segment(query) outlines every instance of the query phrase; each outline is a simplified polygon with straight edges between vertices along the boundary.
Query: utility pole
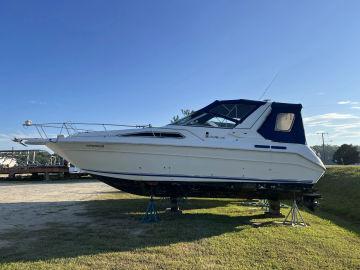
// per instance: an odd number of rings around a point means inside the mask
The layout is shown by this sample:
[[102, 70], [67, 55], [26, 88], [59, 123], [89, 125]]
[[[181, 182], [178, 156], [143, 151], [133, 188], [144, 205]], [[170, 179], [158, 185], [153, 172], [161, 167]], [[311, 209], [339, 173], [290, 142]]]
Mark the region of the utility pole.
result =
[[323, 153], [322, 154], [324, 164], [326, 159], [325, 150], [324, 135], [329, 133], [324, 132], [320, 132], [316, 134], [318, 134], [321, 135], [322, 139], [322, 151]]

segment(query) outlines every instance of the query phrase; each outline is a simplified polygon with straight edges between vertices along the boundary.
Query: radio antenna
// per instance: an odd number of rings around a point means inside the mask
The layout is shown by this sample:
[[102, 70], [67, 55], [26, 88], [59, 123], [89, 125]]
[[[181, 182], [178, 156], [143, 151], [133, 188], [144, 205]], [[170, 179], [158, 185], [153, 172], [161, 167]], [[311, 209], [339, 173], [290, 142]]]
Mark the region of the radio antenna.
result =
[[259, 99], [259, 100], [263, 100], [262, 99], [270, 88], [277, 77], [279, 73], [279, 71], [277, 71], [270, 82], [264, 90], [262, 94]]

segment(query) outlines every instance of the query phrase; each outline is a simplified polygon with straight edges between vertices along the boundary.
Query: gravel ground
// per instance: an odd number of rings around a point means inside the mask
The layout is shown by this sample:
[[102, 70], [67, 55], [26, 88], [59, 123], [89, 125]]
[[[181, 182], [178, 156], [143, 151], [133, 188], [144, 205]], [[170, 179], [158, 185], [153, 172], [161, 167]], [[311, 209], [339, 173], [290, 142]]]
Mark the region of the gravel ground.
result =
[[97, 199], [98, 195], [102, 193], [115, 192], [115, 189], [101, 182], [94, 180], [77, 180], [71, 181], [44, 182], [0, 182], [0, 234], [12, 229], [19, 229], [36, 230], [43, 227], [48, 223], [53, 222], [61, 222], [70, 225], [76, 223], [88, 222], [86, 215], [80, 215], [85, 211], [81, 202]]

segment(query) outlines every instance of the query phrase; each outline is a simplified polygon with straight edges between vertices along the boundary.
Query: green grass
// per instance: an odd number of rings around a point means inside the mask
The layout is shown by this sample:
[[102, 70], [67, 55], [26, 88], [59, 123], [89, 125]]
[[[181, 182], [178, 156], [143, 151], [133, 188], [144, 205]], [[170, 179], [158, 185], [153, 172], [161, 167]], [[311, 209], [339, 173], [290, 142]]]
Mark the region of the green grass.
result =
[[[172, 215], [161, 211], [159, 223], [147, 224], [141, 223], [142, 210], [146, 208], [148, 199], [119, 192], [102, 195], [97, 201], [80, 202], [86, 209], [85, 216], [89, 218], [89, 222], [70, 225], [58, 223], [50, 223], [44, 228], [34, 231], [28, 231], [18, 228], [1, 235], [0, 239], [7, 241], [8, 245], [0, 249], [0, 269], [7, 269], [360, 269], [360, 242], [359, 231], [355, 229], [359, 214], [359, 169], [351, 167], [335, 167], [328, 170], [327, 175], [319, 183], [319, 188], [324, 197], [320, 211], [314, 214], [303, 211], [304, 219], [312, 225], [305, 228], [298, 227], [294, 228], [281, 225], [282, 219], [264, 218], [260, 208], [242, 205], [240, 200], [226, 199], [190, 199], [183, 204], [184, 213], [180, 215]], [[157, 200], [158, 207], [162, 211], [167, 205], [166, 201]], [[285, 208], [281, 210], [285, 214], [290, 210]], [[341, 207], [338, 202], [345, 203]]]
[[320, 210], [343, 218], [351, 222], [356, 223], [360, 226], [360, 166], [333, 166], [328, 168], [327, 172], [323, 178], [318, 182], [317, 186], [323, 196], [321, 201]]

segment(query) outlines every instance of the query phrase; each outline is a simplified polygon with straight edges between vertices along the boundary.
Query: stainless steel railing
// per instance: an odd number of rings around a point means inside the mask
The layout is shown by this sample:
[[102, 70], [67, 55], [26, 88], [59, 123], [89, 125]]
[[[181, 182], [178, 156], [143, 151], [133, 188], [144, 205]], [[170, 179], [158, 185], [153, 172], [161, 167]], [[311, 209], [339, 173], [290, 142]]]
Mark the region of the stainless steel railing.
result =
[[60, 135], [64, 135], [71, 136], [78, 133], [83, 132], [88, 132], [99, 131], [99, 127], [103, 131], [108, 131], [108, 127], [125, 128], [142, 128], [151, 127], [151, 125], [130, 125], [120, 124], [98, 123], [74, 122], [50, 123], [34, 123], [30, 120], [26, 120], [23, 125], [25, 127], [34, 127], [37, 131], [41, 138], [45, 139], [49, 139], [49, 130], [58, 130], [56, 136]]

